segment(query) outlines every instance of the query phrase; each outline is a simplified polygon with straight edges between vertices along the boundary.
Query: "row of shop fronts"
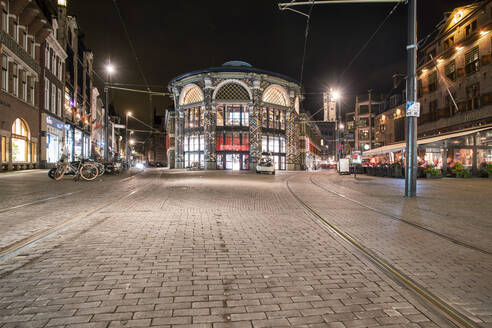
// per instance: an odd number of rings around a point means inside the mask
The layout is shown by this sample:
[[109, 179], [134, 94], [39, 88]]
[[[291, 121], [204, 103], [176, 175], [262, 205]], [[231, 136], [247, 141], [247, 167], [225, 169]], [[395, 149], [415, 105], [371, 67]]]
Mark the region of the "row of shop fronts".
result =
[[65, 151], [69, 158], [72, 160], [80, 156], [85, 158], [90, 157], [91, 143], [90, 135], [86, 132], [70, 124], [66, 124], [47, 114], [43, 114], [45, 127], [42, 126], [42, 140], [45, 139], [45, 154], [42, 154], [42, 158], [46, 158], [47, 165], [49, 166], [58, 161], [63, 153]]
[[60, 159], [64, 151], [72, 161], [79, 156], [86, 158], [90, 156], [91, 148], [91, 139], [88, 133], [70, 124], [67, 124], [47, 114], [42, 114], [41, 134], [39, 139], [32, 135], [32, 130], [27, 121], [21, 118], [16, 118], [12, 124], [10, 132], [4, 131], [1, 136], [0, 155], [0, 164], [2, 169], [9, 169], [32, 168], [37, 167], [39, 162], [39, 154], [43, 162], [43, 166], [50, 167]]
[[[457, 163], [461, 163], [463, 167], [473, 172], [478, 172], [482, 171], [487, 163], [492, 163], [492, 125], [488, 125], [425, 138], [418, 139], [418, 166], [426, 168], [432, 166], [441, 170], [445, 173], [451, 170]], [[404, 164], [404, 157], [405, 143], [400, 143], [373, 149], [363, 153], [363, 157], [367, 160], [369, 165], [374, 166], [398, 163]]]

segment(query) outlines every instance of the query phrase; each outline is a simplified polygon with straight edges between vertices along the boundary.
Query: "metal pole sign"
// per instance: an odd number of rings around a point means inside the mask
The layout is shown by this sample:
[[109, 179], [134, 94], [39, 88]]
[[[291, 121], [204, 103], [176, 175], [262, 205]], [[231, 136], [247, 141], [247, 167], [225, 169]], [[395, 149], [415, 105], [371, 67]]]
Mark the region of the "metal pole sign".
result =
[[420, 106], [417, 100], [417, 78], [416, 74], [417, 60], [417, 28], [416, 24], [417, 16], [417, 0], [409, 0], [408, 5], [408, 26], [407, 67], [408, 76], [407, 83], [407, 101], [406, 134], [405, 165], [405, 197], [416, 197], [417, 161], [417, 118], [420, 112]]
[[420, 115], [420, 103], [418, 102], [411, 101], [407, 101], [406, 106], [406, 116], [409, 117], [419, 117]]

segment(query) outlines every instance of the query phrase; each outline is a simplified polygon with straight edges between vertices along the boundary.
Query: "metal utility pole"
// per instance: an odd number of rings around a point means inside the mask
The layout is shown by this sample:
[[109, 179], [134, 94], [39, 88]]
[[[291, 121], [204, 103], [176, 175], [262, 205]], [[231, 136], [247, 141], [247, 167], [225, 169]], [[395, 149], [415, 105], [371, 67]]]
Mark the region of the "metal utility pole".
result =
[[[417, 119], [420, 113], [419, 105], [417, 102], [417, 78], [416, 74], [417, 62], [417, 29], [416, 25], [417, 15], [417, 0], [408, 0], [408, 34], [407, 57], [407, 72], [408, 76], [407, 89], [407, 102], [406, 125], [406, 141], [405, 164], [405, 197], [416, 197], [417, 162], [417, 151], [418, 147], [417, 140]], [[415, 110], [411, 110], [413, 106]]]
[[106, 81], [104, 89], [105, 93], [105, 107], [104, 128], [105, 137], [104, 142], [104, 159], [105, 161], [109, 161], [109, 136], [108, 138], [109, 130], [109, 100], [108, 85]]
[[125, 157], [127, 164], [129, 160], [128, 151], [128, 141], [129, 143], [128, 136], [128, 119], [129, 113], [126, 113], [125, 118], [126, 116], [125, 127]]
[[336, 160], [337, 162], [340, 160], [341, 156], [341, 150], [338, 149], [338, 145], [340, 144], [340, 124], [341, 118], [339, 114], [339, 107], [338, 100], [336, 100], [335, 103], [335, 108], [336, 118], [335, 122], [336, 134], [336, 148], [335, 146], [336, 152]]
[[407, 2], [408, 6], [408, 33], [407, 57], [408, 62], [407, 67], [408, 84], [407, 82], [406, 126], [405, 177], [405, 196], [410, 197], [416, 197], [417, 159], [417, 118], [420, 114], [420, 105], [417, 101], [417, 91], [416, 87], [417, 83], [416, 73], [417, 65], [417, 32], [416, 34], [417, 18], [416, 10], [417, 8], [417, 0], [321, 0], [317, 1], [291, 2], [278, 4], [280, 10], [284, 10], [294, 6], [305, 5], [334, 4], [390, 3]]

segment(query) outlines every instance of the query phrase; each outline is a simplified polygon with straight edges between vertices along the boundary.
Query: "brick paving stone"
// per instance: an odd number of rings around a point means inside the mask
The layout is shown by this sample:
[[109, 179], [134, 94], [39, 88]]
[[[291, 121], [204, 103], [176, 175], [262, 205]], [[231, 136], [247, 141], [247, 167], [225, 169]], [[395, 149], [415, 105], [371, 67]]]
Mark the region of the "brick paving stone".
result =
[[[193, 327], [197, 328], [262, 327], [341, 327], [371, 325], [416, 325], [423, 328], [427, 323], [442, 327], [448, 326], [426, 310], [403, 289], [339, 238], [323, 228], [299, 206], [285, 188], [285, 179], [303, 177], [303, 173], [286, 173], [271, 177], [219, 172], [194, 172], [150, 170], [126, 184], [114, 179], [115, 195], [121, 195], [132, 187], [137, 193], [85, 219], [62, 232], [45, 239], [25, 251], [26, 256], [14, 257], [0, 263], [0, 311], [6, 310], [6, 318], [20, 319], [45, 318], [45, 326], [90, 327]], [[82, 199], [88, 202], [99, 196], [94, 206], [113, 197], [95, 192]], [[482, 308], [480, 314], [487, 319], [487, 308]], [[26, 209], [24, 215], [33, 216], [32, 209]], [[332, 207], [337, 208], [342, 204], [335, 200]], [[74, 207], [72, 214], [76, 214], [80, 207]], [[10, 326], [22, 321], [9, 321]]]
[[66, 317], [54, 318], [50, 319], [47, 325], [48, 326], [49, 326], [70, 325], [80, 323], [84, 323], [89, 322], [92, 316], [90, 315], [85, 315], [81, 316], [76, 316]]
[[[362, 176], [355, 180], [351, 177], [340, 177], [336, 175], [323, 173], [311, 176], [318, 186], [312, 184], [308, 176], [295, 180], [294, 189], [305, 197], [323, 216], [371, 249], [376, 249], [379, 255], [436, 295], [484, 324], [491, 321], [482, 315], [492, 316], [492, 259], [489, 255], [454, 243], [381, 214], [360, 206], [358, 202], [394, 216], [399, 216], [408, 221], [422, 225], [429, 229], [483, 249], [492, 253], [492, 241], [488, 236], [492, 233], [489, 216], [483, 213], [490, 213], [492, 206], [486, 199], [490, 197], [490, 181], [483, 179], [473, 179], [468, 183], [463, 183], [459, 180], [443, 179], [439, 181], [419, 180], [419, 197], [412, 199], [401, 198], [402, 180]], [[391, 291], [369, 299], [373, 302], [389, 303], [391, 299], [402, 301], [401, 296]], [[325, 190], [334, 191], [357, 202], [351, 202]], [[380, 239], [381, 234], [386, 238]]]

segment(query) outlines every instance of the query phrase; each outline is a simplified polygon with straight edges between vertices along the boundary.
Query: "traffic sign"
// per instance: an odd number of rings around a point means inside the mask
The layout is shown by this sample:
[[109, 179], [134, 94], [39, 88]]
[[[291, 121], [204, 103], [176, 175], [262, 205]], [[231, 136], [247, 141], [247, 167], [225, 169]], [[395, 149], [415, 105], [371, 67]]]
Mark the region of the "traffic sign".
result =
[[340, 151], [344, 148], [343, 147], [341, 144], [337, 144], [337, 150]]
[[420, 115], [420, 103], [418, 102], [408, 101], [406, 104], [406, 116], [409, 117], [419, 117]]

